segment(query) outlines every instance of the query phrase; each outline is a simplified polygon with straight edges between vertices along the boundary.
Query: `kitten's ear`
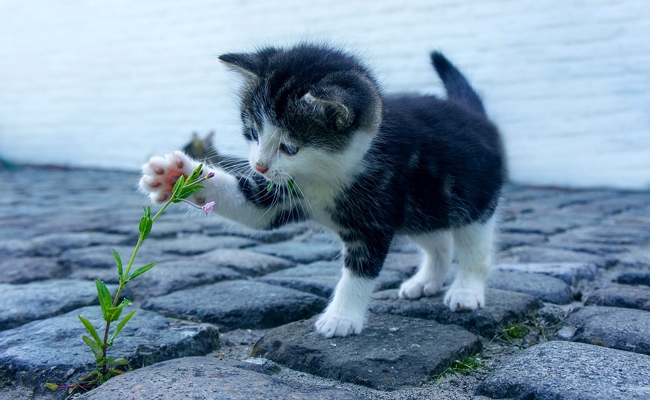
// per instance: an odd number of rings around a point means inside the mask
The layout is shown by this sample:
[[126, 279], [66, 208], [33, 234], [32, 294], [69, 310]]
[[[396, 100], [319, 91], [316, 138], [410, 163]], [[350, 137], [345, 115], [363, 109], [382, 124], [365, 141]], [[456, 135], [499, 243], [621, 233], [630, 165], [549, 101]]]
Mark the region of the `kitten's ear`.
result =
[[255, 54], [237, 53], [229, 53], [219, 56], [219, 60], [226, 64], [227, 66], [236, 71], [241, 73], [247, 77], [252, 78], [259, 78], [261, 71], [258, 58]]
[[303, 96], [302, 100], [308, 104], [315, 106], [315, 111], [327, 117], [332, 116], [334, 117], [334, 121], [338, 130], [343, 130], [349, 127], [355, 119], [352, 110], [340, 101], [333, 99], [318, 98], [309, 92]]
[[211, 143], [214, 137], [215, 133], [215, 131], [213, 130], [209, 132], [209, 133], [204, 140], [204, 142], [209, 143]]
[[230, 53], [219, 56], [219, 60], [223, 62], [232, 69], [241, 73], [248, 78], [257, 78], [261, 77], [268, 62], [269, 57], [278, 52], [276, 48], [269, 47], [261, 50], [256, 53]]

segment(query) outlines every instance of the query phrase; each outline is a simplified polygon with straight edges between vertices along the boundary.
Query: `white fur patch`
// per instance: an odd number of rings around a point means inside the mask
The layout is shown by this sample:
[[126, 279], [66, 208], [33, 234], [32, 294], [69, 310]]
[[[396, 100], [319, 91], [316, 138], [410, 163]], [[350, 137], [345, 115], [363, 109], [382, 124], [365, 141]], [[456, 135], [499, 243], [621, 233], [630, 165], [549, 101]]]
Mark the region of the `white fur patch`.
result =
[[457, 276], [445, 295], [444, 301], [453, 311], [474, 310], [485, 306], [484, 285], [486, 276], [491, 265], [496, 216], [492, 216], [486, 223], [476, 223], [454, 230], [454, 242], [456, 249], [456, 255], [459, 262], [459, 270]]
[[370, 299], [375, 286], [375, 280], [359, 277], [350, 272], [350, 271], [344, 267], [342, 277], [336, 287], [333, 298], [323, 314], [319, 317], [315, 325], [317, 332], [327, 338], [337, 336], [347, 336], [353, 334], [360, 334], [364, 324], [367, 310]]

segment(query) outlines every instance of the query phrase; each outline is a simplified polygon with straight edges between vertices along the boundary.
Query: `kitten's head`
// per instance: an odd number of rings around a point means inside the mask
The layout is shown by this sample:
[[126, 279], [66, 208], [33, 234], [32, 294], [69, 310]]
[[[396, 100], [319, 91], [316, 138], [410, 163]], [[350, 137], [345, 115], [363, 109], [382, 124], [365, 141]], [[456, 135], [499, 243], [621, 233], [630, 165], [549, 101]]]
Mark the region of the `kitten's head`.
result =
[[370, 72], [349, 55], [341, 51], [325, 46], [303, 44], [289, 49], [266, 48], [254, 53], [221, 55], [219, 59], [244, 75], [246, 83], [242, 93], [241, 115], [246, 140], [250, 143], [249, 161], [252, 167], [272, 181], [284, 184], [292, 178], [301, 181], [310, 180], [336, 179], [358, 166], [381, 122], [382, 105], [377, 85]]

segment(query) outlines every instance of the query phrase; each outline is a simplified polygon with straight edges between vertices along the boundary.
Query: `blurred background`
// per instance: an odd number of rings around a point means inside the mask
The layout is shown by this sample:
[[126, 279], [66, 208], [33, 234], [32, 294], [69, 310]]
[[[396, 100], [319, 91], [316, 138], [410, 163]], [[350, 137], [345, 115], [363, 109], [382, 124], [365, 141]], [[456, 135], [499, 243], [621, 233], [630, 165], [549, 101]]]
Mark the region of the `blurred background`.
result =
[[194, 130], [202, 136], [215, 129], [215, 145], [222, 153], [244, 155], [247, 149], [241, 136], [237, 95], [240, 79], [218, 62], [217, 56], [226, 52], [252, 51], [262, 45], [288, 46], [302, 40], [327, 41], [357, 53], [372, 67], [386, 92], [444, 93], [428, 59], [430, 50], [442, 50], [467, 76], [481, 94], [489, 114], [505, 135], [512, 181], [525, 184], [582, 187], [599, 186], [638, 189], [650, 189], [650, 9], [647, 0], [598, 1], [536, 0], [383, 0], [309, 1], [197, 0], [175, 1], [77, 0], [1, 0], [0, 5], [0, 156], [5, 162], [136, 170], [151, 156], [183, 147]]

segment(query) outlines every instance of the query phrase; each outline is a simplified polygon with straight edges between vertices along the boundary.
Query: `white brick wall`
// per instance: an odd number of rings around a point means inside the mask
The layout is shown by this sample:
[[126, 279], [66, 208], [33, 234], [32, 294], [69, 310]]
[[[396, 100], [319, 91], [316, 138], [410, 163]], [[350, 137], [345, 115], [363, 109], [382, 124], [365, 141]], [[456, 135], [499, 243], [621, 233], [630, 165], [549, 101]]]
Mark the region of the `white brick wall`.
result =
[[3, 0], [0, 4], [0, 157], [14, 161], [132, 169], [140, 166], [149, 156], [181, 147], [193, 130], [218, 132], [218, 147], [229, 153], [244, 154], [244, 145], [240, 137], [236, 92], [239, 83], [215, 58], [223, 52], [252, 50], [257, 45], [293, 43], [302, 39], [328, 39], [358, 52], [370, 62], [387, 91], [441, 92], [440, 86], [428, 60], [429, 50], [442, 49], [469, 77], [482, 94], [489, 113], [506, 137], [512, 177], [515, 181], [536, 184], [646, 188], [650, 186], [650, 9], [647, 0], [576, 1], [560, 0], [424, 0], [420, 1], [358, 0], [309, 2], [304, 0], [260, 1], [226, 0], [215, 1], [37, 0]]

